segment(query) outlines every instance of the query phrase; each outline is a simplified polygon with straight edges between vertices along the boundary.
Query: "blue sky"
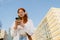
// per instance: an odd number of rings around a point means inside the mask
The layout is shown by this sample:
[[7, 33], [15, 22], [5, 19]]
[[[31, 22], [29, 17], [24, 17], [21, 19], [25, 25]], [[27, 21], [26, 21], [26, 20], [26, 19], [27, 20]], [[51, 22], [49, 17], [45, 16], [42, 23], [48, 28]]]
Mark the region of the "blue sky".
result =
[[51, 7], [53, 7], [60, 8], [60, 0], [0, 0], [0, 20], [2, 23], [2, 29], [7, 30], [8, 32], [9, 27], [11, 27], [13, 23], [13, 22], [15, 19], [16, 16], [17, 18], [17, 9], [22, 7], [25, 8], [27, 13], [28, 13], [28, 17], [31, 19], [32, 19], [33, 22], [35, 27], [37, 27], [40, 22], [46, 14]]

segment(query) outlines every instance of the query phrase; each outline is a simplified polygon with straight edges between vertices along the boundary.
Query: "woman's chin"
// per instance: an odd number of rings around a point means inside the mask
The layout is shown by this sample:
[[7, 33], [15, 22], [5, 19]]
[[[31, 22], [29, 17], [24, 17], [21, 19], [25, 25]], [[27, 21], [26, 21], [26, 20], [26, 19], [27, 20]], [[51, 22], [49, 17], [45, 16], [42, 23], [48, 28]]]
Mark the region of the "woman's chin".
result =
[[19, 16], [22, 17], [24, 16]]

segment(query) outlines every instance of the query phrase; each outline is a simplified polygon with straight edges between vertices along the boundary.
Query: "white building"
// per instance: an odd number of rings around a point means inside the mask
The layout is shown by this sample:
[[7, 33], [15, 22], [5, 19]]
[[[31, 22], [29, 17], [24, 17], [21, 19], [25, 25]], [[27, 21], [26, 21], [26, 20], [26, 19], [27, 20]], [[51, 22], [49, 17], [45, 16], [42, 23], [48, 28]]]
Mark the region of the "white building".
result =
[[7, 34], [5, 30], [0, 30], [0, 39], [3, 38], [3, 40], [7, 40]]
[[34, 32], [36, 33], [32, 36], [33, 40], [60, 40], [60, 8], [51, 8], [48, 12], [47, 14], [43, 19], [39, 25], [36, 31]]

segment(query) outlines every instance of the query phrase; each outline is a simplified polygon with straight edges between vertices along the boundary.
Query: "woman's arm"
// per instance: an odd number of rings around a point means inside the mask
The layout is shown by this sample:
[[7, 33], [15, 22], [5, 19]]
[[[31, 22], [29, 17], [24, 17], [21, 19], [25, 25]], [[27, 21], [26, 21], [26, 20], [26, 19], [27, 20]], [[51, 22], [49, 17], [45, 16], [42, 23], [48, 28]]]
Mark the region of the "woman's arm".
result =
[[30, 36], [27, 32], [26, 34], [29, 40], [32, 40], [31, 34]]
[[30, 27], [29, 26], [30, 31], [30, 35], [33, 35], [35, 30], [35, 28], [32, 20], [30, 19], [29, 23]]
[[26, 27], [25, 30], [27, 35], [29, 39], [30, 40], [32, 40], [31, 36], [32, 36], [35, 30], [35, 28], [33, 24], [32, 20], [28, 20], [27, 26], [26, 24], [25, 27]]
[[14, 22], [12, 27], [10, 31], [12, 37], [16, 36], [17, 34], [17, 30], [14, 29], [15, 26], [15, 22]]

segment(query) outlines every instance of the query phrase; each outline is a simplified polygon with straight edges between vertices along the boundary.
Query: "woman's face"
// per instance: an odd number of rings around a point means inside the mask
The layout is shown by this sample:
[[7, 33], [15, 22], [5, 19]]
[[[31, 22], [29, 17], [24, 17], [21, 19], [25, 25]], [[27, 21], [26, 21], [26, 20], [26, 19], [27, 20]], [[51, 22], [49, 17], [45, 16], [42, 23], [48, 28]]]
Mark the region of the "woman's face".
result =
[[25, 13], [23, 10], [19, 10], [18, 16], [23, 17]]

